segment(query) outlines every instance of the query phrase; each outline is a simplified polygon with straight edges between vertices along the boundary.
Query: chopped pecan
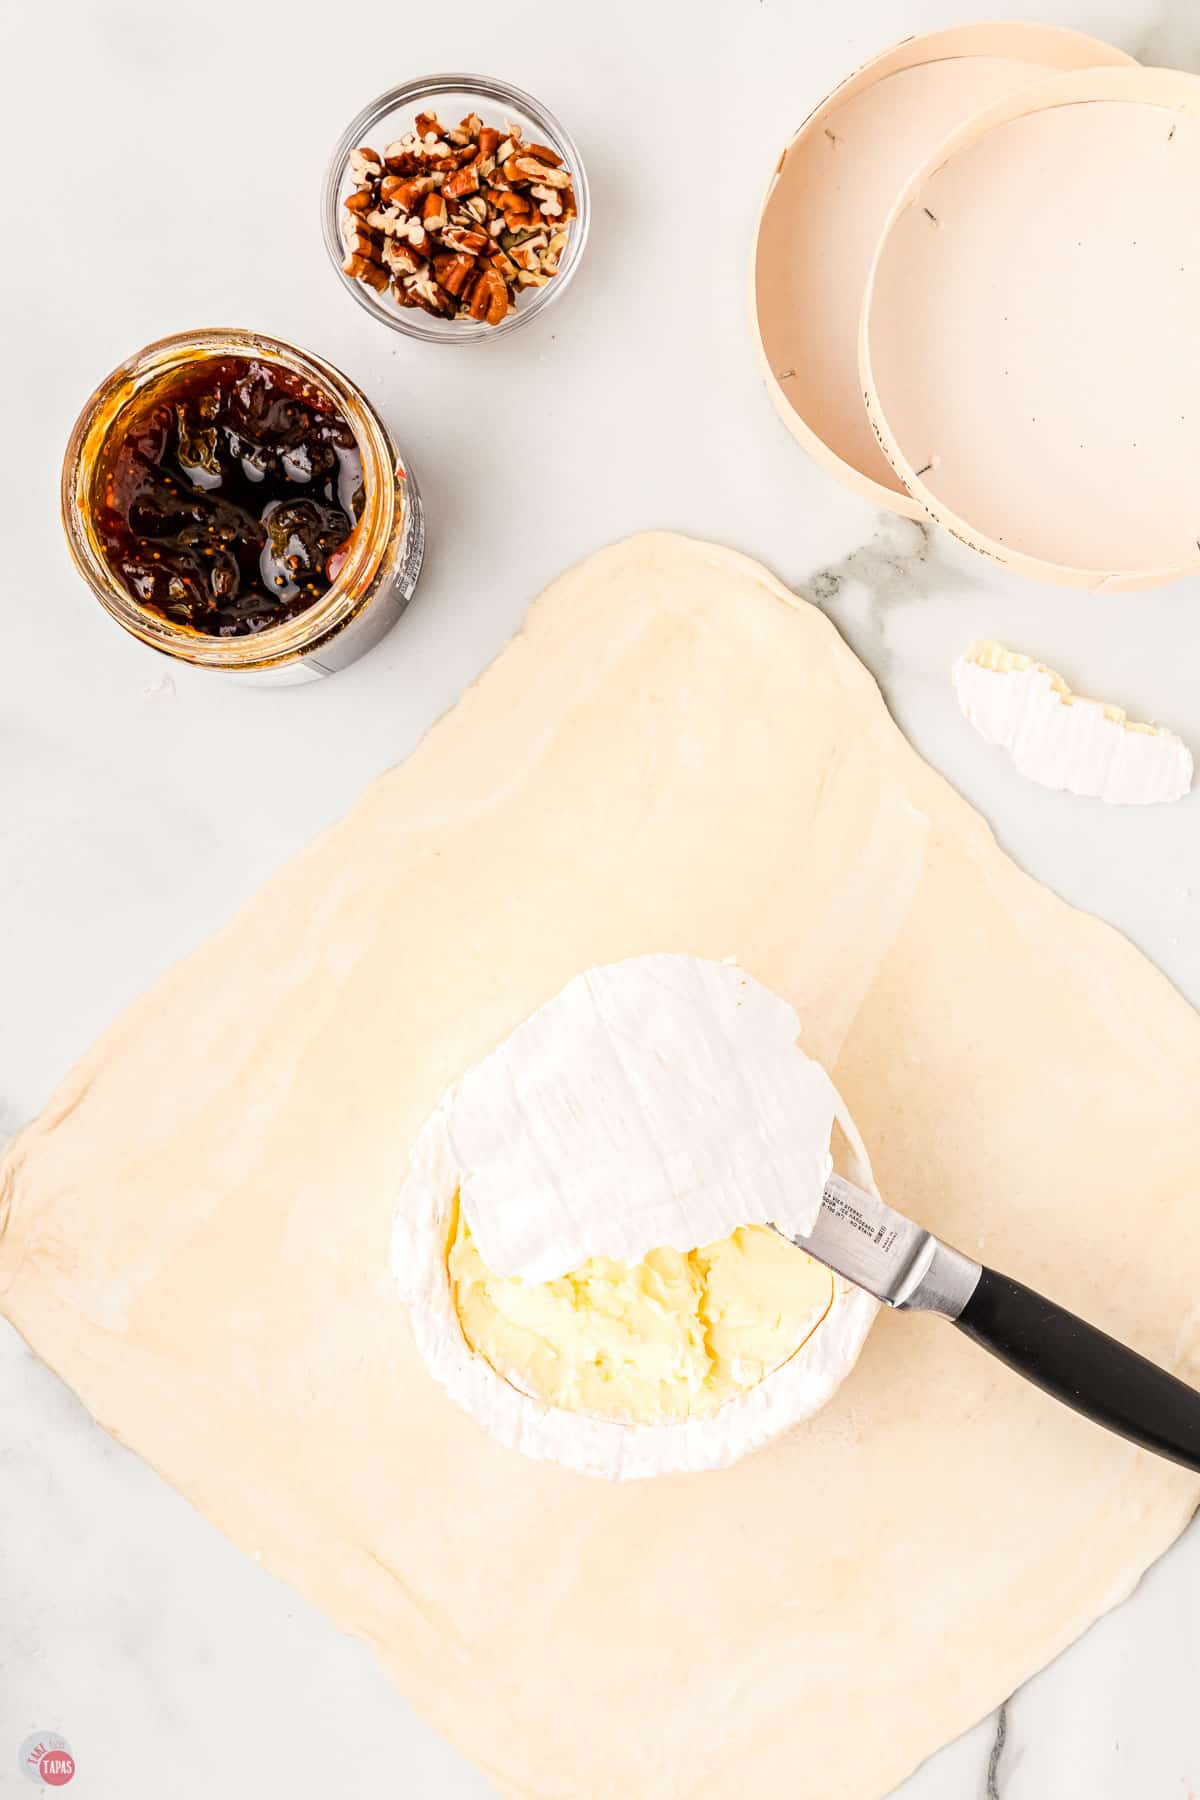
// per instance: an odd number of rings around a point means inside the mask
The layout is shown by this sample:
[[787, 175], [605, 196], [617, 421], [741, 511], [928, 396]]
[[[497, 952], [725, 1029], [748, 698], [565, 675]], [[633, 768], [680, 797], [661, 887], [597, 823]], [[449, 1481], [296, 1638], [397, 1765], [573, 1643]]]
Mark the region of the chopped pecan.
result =
[[454, 311], [453, 300], [430, 275], [427, 269], [423, 269], [416, 274], [405, 279], [403, 283], [404, 290], [413, 303], [436, 315], [446, 316]]
[[353, 214], [365, 213], [371, 210], [373, 205], [372, 194], [370, 188], [359, 188], [352, 191], [343, 201], [343, 207]]
[[553, 188], [540, 184], [534, 184], [530, 189], [530, 193], [539, 203], [539, 210], [542, 215], [551, 219], [559, 217], [563, 211], [563, 203]]
[[379, 207], [365, 215], [365, 222], [375, 230], [388, 237], [396, 235], [406, 220], [406, 216], [395, 206]]
[[511, 194], [501, 197], [500, 209], [508, 230], [512, 231], [520, 228], [527, 223], [531, 225], [536, 221], [537, 216], [534, 204], [530, 199], [522, 195]]
[[570, 177], [564, 169], [546, 164], [528, 153], [514, 154], [502, 164], [503, 174], [511, 185], [539, 183], [552, 188], [561, 188], [569, 185]]
[[343, 237], [347, 255], [353, 257], [368, 257], [378, 260], [382, 254], [383, 236], [354, 215], [350, 215], [343, 227]]
[[447, 224], [447, 211], [444, 198], [440, 190], [431, 190], [424, 198], [422, 206], [422, 222], [426, 231], [435, 234], [444, 230]]
[[349, 157], [349, 170], [356, 183], [362, 184], [379, 176], [382, 171], [382, 160], [374, 150], [368, 146], [361, 146], [351, 151]]
[[461, 294], [476, 270], [476, 261], [472, 256], [459, 252], [447, 252], [433, 257], [432, 264], [437, 281], [450, 294], [457, 298]]
[[369, 258], [359, 255], [348, 255], [341, 265], [345, 273], [379, 291], [386, 289], [389, 283], [388, 274], [381, 264]]
[[423, 260], [412, 245], [405, 240], [390, 239], [384, 242], [382, 253], [383, 265], [397, 275], [415, 274], [421, 269]]
[[489, 240], [487, 235], [476, 227], [456, 224], [447, 226], [440, 234], [442, 242], [450, 249], [472, 255], [477, 255], [487, 248]]
[[416, 208], [418, 202], [427, 193], [433, 190], [435, 184], [431, 176], [413, 176], [399, 181], [390, 192], [389, 203], [397, 205], [405, 212], [410, 212]]
[[537, 233], [509, 247], [508, 253], [516, 266], [528, 272], [535, 272], [540, 266], [539, 253], [546, 245], [545, 233]]
[[541, 268], [549, 275], [557, 274], [562, 254], [565, 248], [567, 240], [567, 234], [565, 230], [561, 230], [554, 233], [550, 240], [545, 252], [541, 259]]
[[477, 194], [479, 186], [478, 172], [473, 165], [468, 165], [448, 176], [443, 186], [443, 191], [447, 199], [455, 199]]
[[419, 172], [422, 165], [416, 141], [407, 137], [386, 146], [384, 154], [384, 163], [390, 174], [397, 176], [410, 176]]
[[501, 274], [492, 268], [480, 270], [471, 289], [468, 310], [471, 318], [495, 326], [505, 317], [510, 305], [508, 288]]

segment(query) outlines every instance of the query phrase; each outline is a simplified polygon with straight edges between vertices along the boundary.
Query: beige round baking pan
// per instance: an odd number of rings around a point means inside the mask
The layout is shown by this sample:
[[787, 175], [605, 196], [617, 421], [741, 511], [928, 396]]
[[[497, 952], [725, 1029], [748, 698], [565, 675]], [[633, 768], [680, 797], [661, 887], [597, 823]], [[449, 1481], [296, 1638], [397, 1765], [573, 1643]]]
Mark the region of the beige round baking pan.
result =
[[1167, 70], [1113, 67], [1062, 75], [996, 103], [960, 129], [911, 180], [889, 217], [868, 277], [860, 325], [860, 371], [871, 422], [891, 463], [928, 514], [975, 548], [1041, 580], [1085, 588], [1125, 589], [1159, 584], [1200, 568], [1200, 77]]
[[760, 215], [751, 265], [751, 326], [772, 401], [790, 431], [815, 459], [872, 502], [914, 518], [923, 514], [877, 446], [863, 405], [858, 373], [857, 337], [862, 294], [877, 241], [898, 192], [941, 142], [981, 108], [1058, 70], [1130, 63], [1122, 51], [1072, 31], [1039, 24], [983, 23], [915, 37], [885, 52], [842, 83], [806, 120], [779, 158]]

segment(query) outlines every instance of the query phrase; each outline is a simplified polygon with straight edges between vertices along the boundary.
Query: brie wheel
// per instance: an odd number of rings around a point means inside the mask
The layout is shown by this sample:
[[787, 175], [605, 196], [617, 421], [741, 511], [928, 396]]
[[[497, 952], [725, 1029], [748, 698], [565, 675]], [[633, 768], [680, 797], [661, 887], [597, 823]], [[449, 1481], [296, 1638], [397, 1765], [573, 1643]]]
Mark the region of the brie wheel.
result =
[[970, 723], [990, 742], [1006, 749], [1020, 773], [1041, 785], [1114, 804], [1149, 804], [1176, 800], [1188, 792], [1193, 778], [1193, 758], [1187, 746], [1171, 731], [1130, 720], [1121, 706], [1076, 695], [1057, 672], [993, 641], [975, 643], [954, 665], [954, 685], [961, 709]]
[[620, 1479], [727, 1466], [820, 1408], [852, 1367], [878, 1306], [768, 1227], [803, 1233], [814, 1221], [830, 1167], [832, 1126], [839, 1123], [854, 1179], [872, 1185], [865, 1150], [827, 1074], [798, 1048], [795, 1011], [735, 967], [685, 956], [636, 957], [580, 975], [449, 1090], [420, 1133], [402, 1191], [391, 1256], [423, 1360], [455, 1401], [507, 1446], [581, 1472]]

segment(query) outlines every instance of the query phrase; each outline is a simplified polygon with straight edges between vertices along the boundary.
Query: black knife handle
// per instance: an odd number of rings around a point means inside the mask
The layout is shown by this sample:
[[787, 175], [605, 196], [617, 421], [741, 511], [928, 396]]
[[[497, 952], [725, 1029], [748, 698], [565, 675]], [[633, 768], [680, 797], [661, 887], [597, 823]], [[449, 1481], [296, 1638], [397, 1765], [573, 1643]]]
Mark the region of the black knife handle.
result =
[[1192, 1470], [1200, 1471], [1200, 1393], [1133, 1350], [1018, 1282], [985, 1266], [972, 1295], [955, 1323], [967, 1335], [1052, 1396], [1105, 1427], [1150, 1450]]

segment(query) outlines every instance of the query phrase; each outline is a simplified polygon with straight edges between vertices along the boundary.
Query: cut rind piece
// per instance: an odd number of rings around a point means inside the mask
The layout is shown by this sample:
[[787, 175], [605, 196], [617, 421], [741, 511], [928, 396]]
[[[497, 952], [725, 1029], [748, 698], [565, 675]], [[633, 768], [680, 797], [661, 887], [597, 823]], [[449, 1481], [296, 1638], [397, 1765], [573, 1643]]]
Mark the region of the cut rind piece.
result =
[[[588, 1091], [588, 1057], [575, 1055], [578, 1045], [596, 1047], [580, 1009], [581, 997], [598, 997], [610, 1025], [626, 1020], [625, 1001], [646, 993], [647, 976], [667, 999], [671, 1019], [645, 1014], [624, 1066], [635, 1097], [639, 1062], [643, 1076], [660, 1057], [664, 1083], [684, 1092], [666, 1128], [664, 1165], [694, 1181], [697, 1163], [672, 1164], [673, 1134], [697, 1127], [686, 1093], [703, 1068], [712, 1080], [707, 1097], [715, 1130], [706, 1147], [722, 1151], [720, 1135], [738, 1109], [762, 1139], [752, 1159], [716, 1160], [710, 1185], [676, 1195], [676, 1247], [690, 1249], [743, 1223], [767, 1221], [774, 1207], [802, 1231], [814, 1215], [829, 1162], [829, 1136], [835, 1120], [847, 1145], [846, 1172], [873, 1188], [870, 1164], [852, 1121], [828, 1078], [796, 1045], [799, 1023], [792, 1008], [735, 968], [687, 957], [645, 957], [587, 972], [450, 1089], [419, 1134], [400, 1198], [392, 1236], [392, 1269], [410, 1311], [415, 1341], [426, 1366], [453, 1399], [496, 1439], [523, 1454], [617, 1481], [728, 1466], [820, 1409], [851, 1370], [879, 1307], [872, 1298], [836, 1277], [829, 1309], [794, 1354], [750, 1389], [711, 1411], [652, 1424], [590, 1416], [535, 1399], [505, 1380], [467, 1341], [457, 1309], [448, 1259], [460, 1204], [472, 1176], [490, 1175], [489, 1199], [468, 1218], [473, 1234], [503, 1221], [505, 1194], [519, 1197], [534, 1174], [522, 1155], [537, 1133], [487, 1096], [503, 1098], [515, 1055], [539, 1100]], [[580, 1190], [591, 1199], [582, 1213], [562, 1204], [571, 1187], [552, 1177], [542, 1191], [552, 1226], [540, 1240], [524, 1238], [516, 1272], [538, 1281], [579, 1263], [573, 1245], [598, 1235], [615, 1255], [638, 1259], [659, 1246], [664, 1211], [632, 1204], [613, 1172], [638, 1165], [638, 1134], [647, 1114], [637, 1103], [620, 1115], [604, 1114], [612, 1145], [606, 1183]], [[698, 999], [710, 1008], [715, 1028], [708, 1046], [687, 1044]], [[530, 1024], [535, 1045], [552, 1045], [561, 1065], [558, 1079], [541, 1055], [522, 1061]], [[495, 1162], [467, 1169], [461, 1150], [464, 1138]], [[789, 1156], [795, 1159], [796, 1187], [790, 1196], [775, 1183]], [[569, 1166], [584, 1140], [551, 1136]], [[799, 1096], [801, 1131], [780, 1107], [787, 1096]], [[497, 1246], [504, 1257], [504, 1230], [492, 1236], [489, 1267]], [[730, 1070], [741, 1068], [747, 1084], [739, 1095]], [[750, 1175], [764, 1183], [757, 1202]], [[600, 1078], [591, 1098], [608, 1091]]]
[[829, 1139], [840, 1100], [824, 1068], [795, 1049], [800, 1024], [793, 1008], [735, 966], [683, 955], [645, 955], [584, 971], [459, 1080], [446, 1101], [447, 1132], [460, 1170], [464, 1213], [486, 1263], [496, 1275], [550, 1281], [597, 1255], [633, 1263], [660, 1246], [687, 1251], [723, 1238], [743, 1224], [775, 1222], [795, 1235], [811, 1229], [830, 1168]]
[[1116, 804], [1153, 804], [1178, 800], [1190, 790], [1193, 776], [1192, 752], [1172, 731], [1129, 720], [1121, 706], [1075, 695], [1061, 676], [1048, 667], [990, 640], [975, 643], [955, 664], [952, 678], [964, 717], [989, 741], [1006, 750], [1021, 774], [1043, 786]]

